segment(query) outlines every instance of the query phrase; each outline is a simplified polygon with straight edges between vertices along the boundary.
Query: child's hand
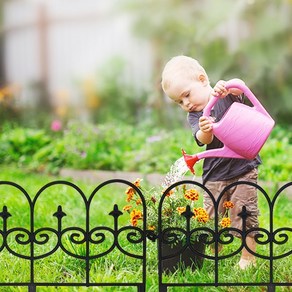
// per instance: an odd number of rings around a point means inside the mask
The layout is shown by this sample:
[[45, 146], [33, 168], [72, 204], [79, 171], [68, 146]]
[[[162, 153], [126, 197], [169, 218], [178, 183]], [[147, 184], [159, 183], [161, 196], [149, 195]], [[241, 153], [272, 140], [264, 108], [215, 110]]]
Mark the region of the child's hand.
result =
[[212, 133], [213, 127], [213, 123], [214, 119], [211, 117], [201, 116], [199, 120], [199, 127], [202, 132], [207, 133]]
[[219, 97], [223, 98], [228, 95], [229, 92], [228, 91], [225, 86], [226, 86], [226, 81], [222, 80], [221, 80], [217, 82], [213, 89], [211, 93], [214, 96], [221, 96]]

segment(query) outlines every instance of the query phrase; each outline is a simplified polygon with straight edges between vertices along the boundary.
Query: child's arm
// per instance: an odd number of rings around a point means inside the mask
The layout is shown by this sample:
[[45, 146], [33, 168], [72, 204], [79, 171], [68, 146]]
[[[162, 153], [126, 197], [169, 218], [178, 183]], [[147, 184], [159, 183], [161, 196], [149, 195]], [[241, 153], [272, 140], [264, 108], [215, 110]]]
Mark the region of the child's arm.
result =
[[[241, 95], [243, 93], [240, 89], [236, 88], [232, 88], [226, 89], [226, 81], [222, 80], [221, 80], [217, 82], [213, 89], [211, 93], [211, 95], [215, 96], [219, 96], [222, 98], [226, 97], [229, 94], [233, 94], [231, 95], [237, 96]], [[237, 80], [241, 82], [243, 82], [243, 81], [237, 78], [236, 78], [232, 80]]]
[[202, 116], [199, 120], [199, 129], [196, 134], [196, 138], [202, 143], [205, 144], [209, 144], [212, 142], [213, 138], [213, 130], [212, 125], [213, 121], [211, 117]]
[[[209, 144], [212, 142], [213, 138], [213, 130], [212, 125], [213, 121], [211, 117], [206, 117], [202, 116], [199, 120], [199, 131], [197, 131], [196, 136], [196, 137], [201, 143], [205, 144]], [[226, 89], [226, 81], [222, 80], [221, 80], [216, 83], [211, 93], [211, 95], [216, 96], [220, 96], [222, 98], [226, 97], [229, 93], [230, 94], [237, 96], [241, 95], [243, 93], [240, 89], [234, 88]], [[236, 80], [240, 80], [242, 83], [243, 81], [239, 79]]]

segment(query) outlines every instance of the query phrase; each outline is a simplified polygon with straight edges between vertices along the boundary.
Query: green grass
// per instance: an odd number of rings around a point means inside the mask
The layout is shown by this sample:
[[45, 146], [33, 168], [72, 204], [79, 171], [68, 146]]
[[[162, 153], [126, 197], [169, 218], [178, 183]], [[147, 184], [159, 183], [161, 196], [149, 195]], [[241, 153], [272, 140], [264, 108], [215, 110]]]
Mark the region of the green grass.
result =
[[[35, 206], [35, 218], [36, 228], [48, 227], [57, 228], [57, 219], [53, 215], [61, 204], [66, 215], [63, 219], [63, 227], [78, 226], [83, 229], [85, 225], [84, 203], [77, 191], [69, 186], [61, 185], [55, 185], [43, 191]], [[130, 282], [141, 281], [141, 261], [122, 254], [117, 249], [103, 257], [91, 261], [90, 277], [92, 282]], [[35, 281], [40, 281], [72, 283], [81, 283], [85, 281], [85, 264], [83, 260], [70, 257], [60, 250], [50, 256], [36, 261]], [[102, 225], [113, 227], [112, 218], [108, 214], [116, 202], [121, 209], [125, 199], [124, 191], [127, 186], [123, 185], [107, 185], [96, 194], [92, 203], [91, 217], [92, 227]], [[260, 282], [268, 280], [269, 264], [267, 260], [258, 259], [256, 268], [251, 268], [243, 272], [235, 267], [239, 259], [239, 255], [219, 261], [219, 282]], [[12, 186], [1, 185], [0, 190], [0, 209], [5, 204], [8, 208], [8, 212], [12, 214], [8, 221], [8, 228], [19, 226], [29, 228], [29, 215], [27, 202], [21, 191]], [[12, 181], [22, 186], [33, 199], [42, 186], [50, 182], [61, 178], [39, 174], [26, 172], [20, 169], [1, 166], [0, 171], [0, 181]], [[29, 262], [24, 259], [19, 259], [11, 255], [4, 249], [0, 254], [0, 282], [14, 282], [29, 281]], [[214, 262], [206, 259], [201, 270], [192, 271], [188, 269], [171, 275], [164, 275], [164, 281], [171, 283], [190, 283], [194, 282], [210, 283], [214, 282]], [[158, 291], [157, 266], [156, 256], [157, 252], [156, 243], [147, 241], [147, 291]], [[275, 210], [274, 222], [276, 228], [291, 226], [292, 216], [291, 210], [292, 202], [284, 193], [278, 198]], [[292, 260], [291, 256], [275, 261], [274, 277], [277, 282], [291, 282], [291, 272]], [[263, 291], [258, 287], [210, 287], [169, 288], [169, 291]], [[261, 227], [268, 229], [269, 225], [269, 213], [267, 203], [263, 196], [259, 193], [259, 204], [261, 213], [260, 220]], [[67, 250], [74, 254], [85, 255], [85, 244], [74, 244], [68, 240], [68, 236], [64, 236], [62, 241]], [[71, 287], [70, 291], [137, 291], [132, 287], [120, 287], [116, 290], [112, 287], [101, 287], [93, 288]], [[100, 182], [94, 185], [79, 181], [74, 183], [82, 190], [87, 199]], [[132, 246], [123, 235], [120, 240], [121, 244], [125, 250], [138, 254], [142, 252], [141, 245]], [[49, 243], [36, 248], [36, 253], [50, 252], [56, 243], [56, 237], [52, 234]], [[109, 239], [97, 248], [92, 249], [92, 254], [99, 254], [108, 249], [112, 241], [112, 237], [108, 233]], [[11, 234], [10, 241], [14, 250], [25, 255], [29, 255], [29, 249], [17, 244]], [[291, 231], [289, 242], [275, 249], [275, 254], [280, 254], [292, 250]], [[223, 253], [228, 254], [238, 246], [239, 240], [224, 247]], [[27, 291], [27, 288], [13, 287], [0, 287], [0, 291]], [[268, 245], [258, 246], [258, 251], [263, 255], [269, 255]], [[121, 227], [128, 224], [128, 217], [121, 215], [120, 220]], [[56, 287], [40, 287], [37, 291], [56, 291]], [[66, 287], [59, 287], [57, 291], [68, 291]], [[287, 287], [276, 291], [290, 291]], [[72, 182], [71, 178], [62, 178]], [[270, 189], [266, 188], [269, 192], [274, 193]], [[208, 246], [206, 251], [210, 253]]]

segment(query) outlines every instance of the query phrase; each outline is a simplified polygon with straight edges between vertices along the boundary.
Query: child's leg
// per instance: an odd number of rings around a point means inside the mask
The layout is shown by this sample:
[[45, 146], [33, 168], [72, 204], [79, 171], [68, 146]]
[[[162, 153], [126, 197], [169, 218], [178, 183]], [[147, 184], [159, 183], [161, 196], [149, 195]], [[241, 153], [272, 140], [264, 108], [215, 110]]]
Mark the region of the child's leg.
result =
[[[249, 215], [246, 219], [245, 224], [245, 230], [248, 230], [252, 228], [256, 228], [259, 226], [258, 217], [259, 212], [258, 208], [257, 189], [251, 185], [243, 184], [236, 186], [236, 187], [232, 195], [231, 200], [235, 203], [235, 207], [231, 211], [231, 217], [232, 225], [236, 228], [241, 229], [244, 227], [242, 226], [243, 220], [239, 215], [242, 211], [244, 205], [249, 213]], [[256, 260], [255, 256], [249, 252], [246, 248], [243, 248], [241, 258], [239, 262], [239, 266], [242, 270], [246, 268], [252, 264], [254, 265]], [[257, 169], [253, 169], [253, 170], [240, 177], [237, 181], [247, 181], [257, 183]], [[251, 251], [254, 252], [256, 251], [256, 243], [254, 239], [254, 231], [253, 234], [251, 232], [246, 238], [246, 244]]]
[[[241, 258], [238, 264], [240, 268], [244, 270], [245, 269], [252, 265], [255, 265], [256, 261], [256, 257], [252, 254], [245, 248], [243, 248]], [[246, 237], [246, 245], [248, 246], [251, 251], [255, 252], [256, 250], [256, 243], [253, 237], [248, 237], [250, 236]]]
[[[213, 198], [217, 201], [219, 196], [221, 192], [228, 184], [228, 182], [224, 181], [218, 181], [216, 182], [206, 182], [205, 187], [206, 185], [207, 189], [211, 192]], [[214, 204], [209, 194], [205, 192], [204, 195], [204, 207], [208, 214], [210, 218], [214, 218], [215, 214], [215, 211]], [[227, 194], [225, 193], [221, 199], [218, 208], [218, 215], [221, 215], [225, 213], [225, 208], [223, 208], [223, 202], [227, 200]], [[210, 247], [212, 254], [215, 254], [215, 244], [212, 244]], [[218, 254], [222, 249], [222, 245], [218, 243]]]
[[[251, 251], [256, 252], [256, 243], [253, 237], [247, 236], [246, 239], [246, 243], [247, 245]], [[255, 260], [255, 256], [249, 252], [246, 248], [243, 248], [242, 250], [242, 254], [241, 258], [248, 260]]]
[[[204, 204], [204, 208], [207, 212], [209, 214], [210, 218], [214, 218], [215, 212], [214, 204], [212, 200], [213, 197], [217, 202], [219, 196], [221, 192], [228, 184], [227, 182], [223, 181], [219, 181], [213, 182], [209, 181], [205, 183], [205, 187], [211, 192], [212, 196], [212, 199], [211, 196], [206, 192], [205, 191], [203, 197], [204, 201], [203, 204]], [[218, 206], [218, 214], [224, 214], [225, 210], [224, 206], [223, 208], [223, 203], [226, 199], [228, 194], [224, 194], [220, 201], [220, 202]]]

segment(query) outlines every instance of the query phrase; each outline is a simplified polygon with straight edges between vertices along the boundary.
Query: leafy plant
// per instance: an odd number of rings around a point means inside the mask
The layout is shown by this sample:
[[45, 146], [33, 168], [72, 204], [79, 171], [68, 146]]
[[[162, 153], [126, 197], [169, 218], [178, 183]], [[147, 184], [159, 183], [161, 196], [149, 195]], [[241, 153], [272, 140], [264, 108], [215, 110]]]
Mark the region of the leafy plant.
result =
[[[172, 228], [180, 228], [184, 230], [186, 229], [186, 217], [192, 215], [190, 222], [192, 229], [199, 228], [192, 240], [196, 240], [200, 234], [204, 234], [205, 230], [202, 228], [214, 229], [214, 219], [209, 217], [208, 213], [202, 206], [201, 194], [197, 188], [192, 185], [190, 186], [184, 184], [176, 187], [165, 193], [166, 190], [154, 188], [148, 191], [143, 189], [141, 185], [141, 179], [137, 179], [133, 184], [142, 190], [145, 195], [147, 210], [147, 216], [148, 230], [156, 232], [158, 229], [158, 206], [161, 196], [165, 194], [161, 212], [161, 220], [163, 229]], [[143, 210], [141, 210], [141, 199], [134, 188], [128, 187], [125, 192], [128, 204], [124, 206], [123, 211], [128, 212], [130, 217], [129, 221], [131, 225], [135, 227], [140, 226], [144, 219]], [[229, 201], [225, 201], [223, 205], [226, 210], [225, 214], [220, 217], [219, 227], [222, 228], [230, 227], [231, 223], [228, 210], [234, 207], [233, 203]], [[184, 237], [183, 233], [181, 236]]]
[[[19, 166], [25, 166], [33, 170], [57, 173], [62, 168], [111, 170], [112, 171], [137, 171], [143, 174], [152, 173], [159, 173], [166, 174], [170, 168], [181, 156], [181, 148], [185, 149], [188, 154], [197, 153], [203, 151], [204, 147], [198, 147], [195, 143], [189, 129], [183, 128], [176, 128], [168, 131], [148, 123], [138, 124], [134, 127], [130, 125], [121, 123], [100, 124], [96, 125], [70, 121], [62, 131], [57, 132], [9, 126], [2, 127], [0, 135], [0, 164], [7, 164], [15, 163]], [[276, 126], [260, 152], [263, 163], [259, 168], [259, 179], [267, 181], [290, 181], [292, 166], [292, 133], [290, 128]], [[196, 163], [196, 176], [201, 176], [202, 170], [202, 163]]]
[[31, 155], [41, 148], [49, 144], [50, 142], [50, 137], [46, 134], [44, 130], [38, 130], [27, 128], [20, 128], [18, 127], [14, 129], [10, 129], [6, 131], [2, 134], [1, 139], [0, 158], [2, 162], [7, 162], [16, 161], [19, 163], [26, 163], [31, 161]]

